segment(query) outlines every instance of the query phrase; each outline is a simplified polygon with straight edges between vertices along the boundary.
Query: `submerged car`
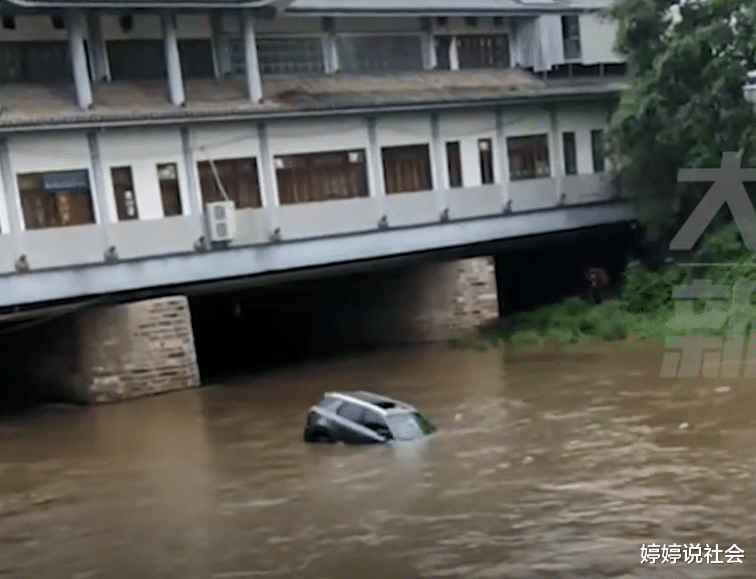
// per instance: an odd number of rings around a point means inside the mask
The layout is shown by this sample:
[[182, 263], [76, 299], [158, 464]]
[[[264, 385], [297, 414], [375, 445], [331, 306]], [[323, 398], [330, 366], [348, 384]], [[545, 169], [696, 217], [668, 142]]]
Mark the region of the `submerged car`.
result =
[[392, 441], [410, 441], [430, 434], [437, 429], [412, 406], [386, 397], [362, 391], [356, 392], [326, 392], [319, 402], [310, 408], [304, 431], [304, 442], [343, 442], [349, 444], [361, 444], [382, 443]]

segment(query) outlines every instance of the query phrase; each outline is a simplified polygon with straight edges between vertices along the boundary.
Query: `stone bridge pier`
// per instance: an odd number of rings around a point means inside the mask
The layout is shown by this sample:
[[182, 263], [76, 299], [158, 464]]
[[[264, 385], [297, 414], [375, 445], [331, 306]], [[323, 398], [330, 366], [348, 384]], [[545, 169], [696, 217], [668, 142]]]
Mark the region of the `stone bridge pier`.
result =
[[488, 256], [442, 262], [427, 263], [389, 271], [344, 278], [341, 283], [339, 305], [336, 311], [333, 330], [337, 338], [379, 345], [389, 345], [436, 342], [471, 334], [499, 319], [499, 311], [494, 260]]

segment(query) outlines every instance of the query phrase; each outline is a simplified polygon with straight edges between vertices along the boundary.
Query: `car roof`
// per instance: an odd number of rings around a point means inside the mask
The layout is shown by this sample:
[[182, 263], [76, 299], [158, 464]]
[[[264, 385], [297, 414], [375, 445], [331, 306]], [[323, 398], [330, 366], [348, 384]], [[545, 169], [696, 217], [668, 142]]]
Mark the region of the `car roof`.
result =
[[415, 408], [410, 405], [388, 397], [364, 391], [335, 391], [324, 393], [325, 397], [339, 398], [345, 400], [356, 402], [372, 406], [376, 410], [385, 414], [402, 412], [415, 411]]

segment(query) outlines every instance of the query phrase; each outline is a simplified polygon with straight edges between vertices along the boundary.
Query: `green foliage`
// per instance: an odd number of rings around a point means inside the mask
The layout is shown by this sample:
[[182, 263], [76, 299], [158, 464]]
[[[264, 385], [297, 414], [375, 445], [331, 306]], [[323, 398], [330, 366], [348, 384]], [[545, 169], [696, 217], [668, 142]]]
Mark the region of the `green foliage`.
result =
[[626, 268], [621, 296], [626, 303], [626, 310], [631, 313], [637, 314], [641, 313], [650, 314], [660, 311], [671, 311], [673, 308], [672, 293], [675, 286], [683, 281], [686, 273], [676, 268], [668, 268], [658, 272], [653, 272], [640, 263], [632, 263]]
[[730, 223], [706, 235], [696, 256], [696, 261], [703, 263], [713, 263], [717, 264], [726, 263], [735, 265], [727, 267], [715, 266], [702, 269], [699, 273], [700, 277], [711, 280], [715, 283], [732, 287], [739, 282], [756, 282], [756, 262], [744, 243], [740, 233], [734, 223]]
[[[693, 329], [705, 328], [710, 335], [721, 337], [734, 320], [733, 315], [719, 316], [708, 300], [695, 300], [692, 312], [684, 314], [674, 308], [673, 291], [676, 286], [693, 282], [692, 270], [668, 265], [654, 272], [634, 261], [626, 268], [619, 300], [595, 305], [576, 298], [570, 298], [561, 303], [515, 314], [504, 319], [497, 334], [484, 338], [472, 338], [460, 342], [463, 347], [481, 349], [505, 343], [514, 348], [530, 348], [553, 344], [563, 345], [572, 344], [589, 337], [612, 341], [628, 339], [662, 339], [671, 335], [684, 334]], [[739, 282], [756, 283], [756, 261], [745, 246], [735, 224], [727, 224], [706, 233], [692, 260], [704, 263], [733, 264], [726, 267], [713, 266], [696, 270], [696, 277], [708, 280], [715, 285], [722, 285], [729, 289]], [[750, 306], [746, 305], [743, 320], [756, 319], [756, 296], [752, 296]], [[730, 305], [726, 300], [723, 305], [726, 309]]]
[[[640, 201], [640, 213], [653, 237], [660, 235], [666, 227], [676, 226], [674, 215], [692, 208], [706, 191], [708, 184], [677, 183], [677, 170], [683, 168], [719, 166], [723, 151], [744, 151], [744, 165], [753, 166], [756, 161], [756, 112], [743, 93], [747, 70], [756, 68], [756, 10], [751, 0], [708, 0], [704, 3], [666, 0], [618, 0], [609, 11], [618, 26], [617, 48], [627, 57], [632, 87], [623, 93], [611, 120], [607, 144], [622, 186]], [[676, 23], [669, 14], [672, 8], [679, 10], [680, 20]]]
[[552, 327], [546, 331], [544, 339], [545, 343], [550, 344], [555, 344], [561, 346], [578, 342], [579, 335], [570, 330], [559, 327]]
[[515, 332], [509, 336], [508, 341], [509, 345], [515, 348], [524, 348], [541, 346], [543, 343], [543, 338], [541, 334], [534, 330], [522, 330]]

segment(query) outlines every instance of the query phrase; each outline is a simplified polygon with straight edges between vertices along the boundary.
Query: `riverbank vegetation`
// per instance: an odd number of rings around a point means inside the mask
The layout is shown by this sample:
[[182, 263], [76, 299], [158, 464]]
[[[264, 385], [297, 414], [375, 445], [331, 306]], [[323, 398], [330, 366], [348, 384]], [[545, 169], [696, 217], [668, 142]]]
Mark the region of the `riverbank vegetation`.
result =
[[[562, 302], [505, 317], [495, 330], [486, 334], [452, 341], [454, 347], [484, 350], [493, 347], [524, 349], [561, 347], [588, 341], [662, 340], [668, 336], [683, 335], [692, 329], [706, 327], [711, 335], [723, 335], [737, 314], [756, 319], [756, 306], [752, 295], [748, 311], [733, 312], [720, 317], [711, 305], [712, 300], [700, 299], [694, 300], [692, 310], [685, 315], [675, 311], [674, 287], [691, 284], [696, 279], [708, 280], [714, 285], [724, 286], [729, 291], [738, 283], [756, 283], [756, 261], [745, 246], [737, 228], [732, 222], [703, 237], [699, 250], [692, 256], [691, 261], [715, 264], [707, 267], [695, 268], [680, 267], [671, 261], [654, 270], [639, 262], [633, 262], [626, 268], [620, 288], [599, 305], [580, 297], [568, 298]], [[722, 300], [721, 304], [727, 311], [730, 304], [729, 300]], [[723, 262], [733, 264], [727, 267], [720, 267]]]

